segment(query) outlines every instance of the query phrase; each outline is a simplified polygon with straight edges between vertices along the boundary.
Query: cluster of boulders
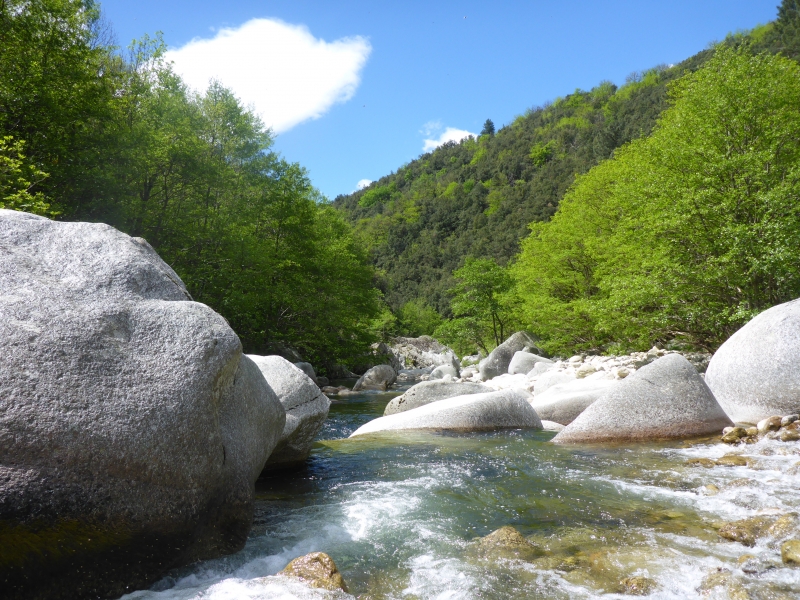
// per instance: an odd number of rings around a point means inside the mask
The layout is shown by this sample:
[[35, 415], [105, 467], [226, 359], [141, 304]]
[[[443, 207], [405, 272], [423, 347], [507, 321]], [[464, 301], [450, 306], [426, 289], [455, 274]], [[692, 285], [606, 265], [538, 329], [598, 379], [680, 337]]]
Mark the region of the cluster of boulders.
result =
[[264, 469], [297, 464], [307, 458], [313, 438], [328, 413], [329, 401], [305, 372], [282, 357], [245, 356], [239, 339], [222, 316], [191, 298], [180, 278], [142, 238], [132, 238], [104, 224], [55, 222], [25, 213], [0, 210], [0, 409], [0, 587], [7, 598], [114, 597], [149, 584], [170, 568], [238, 550], [244, 545], [253, 519], [254, 483]]

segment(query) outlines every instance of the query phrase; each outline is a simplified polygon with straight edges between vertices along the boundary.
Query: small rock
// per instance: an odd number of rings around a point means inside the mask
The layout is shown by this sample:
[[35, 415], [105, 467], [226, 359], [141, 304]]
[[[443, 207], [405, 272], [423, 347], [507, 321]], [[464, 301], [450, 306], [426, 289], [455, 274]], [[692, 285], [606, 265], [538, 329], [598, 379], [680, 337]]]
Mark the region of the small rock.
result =
[[764, 531], [768, 527], [773, 523], [774, 519], [769, 517], [752, 517], [725, 524], [721, 527], [718, 532], [720, 536], [731, 541], [739, 542], [746, 546], [751, 547], [755, 545], [755, 541]]
[[758, 435], [759, 431], [757, 427], [748, 427], [750, 428], [746, 428], [746, 432], [749, 437], [756, 436]]
[[706, 458], [694, 458], [686, 460], [686, 464], [692, 466], [700, 466], [706, 468], [712, 468], [717, 464], [714, 460]]
[[701, 489], [705, 492], [706, 495], [711, 496], [718, 494], [720, 491], [719, 487], [714, 484], [708, 484], [702, 487]]
[[331, 590], [341, 590], [348, 593], [348, 589], [332, 558], [327, 554], [320, 552], [314, 552], [293, 560], [278, 574], [298, 578], [310, 587]]
[[747, 430], [742, 427], [735, 427], [722, 435], [721, 441], [725, 443], [732, 444], [739, 443], [743, 438], [747, 437]]
[[781, 557], [784, 564], [795, 566], [800, 566], [800, 540], [787, 540], [781, 546]]
[[576, 378], [580, 379], [584, 378], [598, 371], [596, 368], [590, 364], [584, 364], [576, 370]]
[[781, 442], [800, 441], [800, 430], [794, 429], [788, 429], [788, 428], [781, 431], [780, 438]]
[[340, 391], [338, 387], [329, 386], [325, 386], [323, 387], [322, 388], [322, 392], [328, 396], [333, 395], [337, 395]]
[[800, 420], [800, 415], [794, 414], [792, 415], [788, 415], [781, 418], [781, 427], [785, 427], [790, 424]]
[[781, 427], [781, 423], [782, 417], [778, 416], [772, 416], [762, 420], [758, 422], [757, 427], [758, 432], [763, 434], [772, 431], [778, 431]]
[[738, 466], [749, 466], [750, 461], [744, 457], [737, 455], [732, 454], [728, 454], [715, 461], [715, 464], [721, 466], [727, 466], [731, 467]]
[[621, 593], [632, 595], [647, 595], [656, 588], [656, 582], [649, 578], [638, 576], [625, 578], [619, 582], [621, 590]]
[[776, 538], [783, 538], [798, 530], [798, 515], [791, 513], [780, 516], [767, 530], [767, 535]]
[[570, 357], [568, 361], [569, 363], [573, 364], [582, 363], [583, 361], [583, 357], [579, 355], [575, 355], [571, 357]]
[[715, 588], [725, 586], [731, 578], [731, 572], [727, 569], [719, 568], [708, 574], [702, 581], [700, 585], [697, 589], [697, 591], [706, 595]]

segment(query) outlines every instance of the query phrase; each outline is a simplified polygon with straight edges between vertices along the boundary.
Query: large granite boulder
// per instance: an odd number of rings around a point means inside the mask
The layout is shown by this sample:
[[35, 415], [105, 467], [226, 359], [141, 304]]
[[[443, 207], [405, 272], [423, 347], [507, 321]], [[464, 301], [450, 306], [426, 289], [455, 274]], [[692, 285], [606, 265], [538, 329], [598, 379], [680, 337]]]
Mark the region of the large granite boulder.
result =
[[568, 384], [576, 381], [577, 378], [574, 372], [568, 371], [549, 370], [539, 375], [534, 384], [534, 395], [538, 396], [544, 393], [553, 386]]
[[303, 370], [280, 356], [264, 356], [248, 355], [257, 366], [276, 395], [286, 413], [286, 421], [278, 443], [267, 461], [265, 468], [269, 469], [295, 466], [303, 463], [307, 459], [316, 436], [327, 418], [330, 406], [330, 400]]
[[4, 598], [114, 597], [151, 583], [170, 568], [237, 550], [244, 545], [253, 517], [254, 483], [284, 428], [284, 410], [254, 363], [242, 355], [240, 341], [224, 319], [208, 307], [192, 301], [179, 277], [144, 240], [130, 237], [104, 224], [55, 222], [24, 213], [0, 210], [0, 465], [0, 589]]
[[530, 395], [522, 390], [501, 390], [499, 391], [455, 397], [434, 402], [411, 410], [374, 419], [356, 430], [350, 437], [385, 431], [406, 430], [444, 430], [467, 431], [488, 431], [497, 429], [520, 428], [542, 429], [541, 421], [528, 402]]
[[530, 403], [541, 419], [556, 422], [563, 425], [568, 425], [601, 396], [615, 386], [618, 382], [614, 380], [602, 379], [577, 379], [572, 382], [553, 386], [541, 394], [535, 396]]
[[440, 365], [432, 370], [429, 377], [432, 380], [439, 380], [444, 379], [447, 377], [455, 379], [459, 377], [460, 373], [460, 369], [455, 367], [451, 365]]
[[460, 369], [460, 363], [455, 353], [452, 349], [429, 336], [421, 336], [417, 338], [399, 337], [393, 339], [390, 348], [392, 353], [402, 365], [402, 369], [434, 368], [440, 365], [451, 365]]
[[315, 371], [313, 367], [310, 363], [303, 361], [291, 363], [298, 368], [304, 373], [315, 383], [317, 382], [317, 376]]
[[359, 378], [353, 388], [353, 391], [370, 390], [375, 390], [384, 391], [397, 380], [397, 373], [394, 368], [388, 365], [378, 365], [371, 368]]
[[515, 353], [527, 349], [534, 353], [542, 354], [536, 347], [537, 340], [529, 333], [522, 331], [514, 334], [497, 347], [484, 359], [479, 362], [479, 370], [481, 377], [484, 381], [503, 374], [508, 373], [509, 366]]
[[514, 353], [508, 367], [508, 374], [527, 374], [533, 370], [537, 363], [544, 363], [547, 365], [552, 365], [553, 361], [532, 353], [523, 351], [519, 351]]
[[714, 354], [706, 371], [706, 382], [729, 417], [736, 422], [755, 423], [770, 416], [800, 413], [800, 305], [800, 300], [794, 300], [771, 308], [758, 315], [729, 338]]
[[552, 440], [559, 443], [622, 441], [636, 441], [683, 438], [718, 433], [725, 427], [732, 424], [696, 370], [685, 358], [678, 354], [669, 354], [642, 368], [632, 375], [621, 381], [584, 410], [577, 418]]
[[407, 411], [434, 402], [452, 397], [490, 392], [493, 390], [482, 384], [467, 382], [447, 382], [439, 380], [421, 382], [411, 387], [402, 395], [391, 400], [385, 408], [384, 416]]

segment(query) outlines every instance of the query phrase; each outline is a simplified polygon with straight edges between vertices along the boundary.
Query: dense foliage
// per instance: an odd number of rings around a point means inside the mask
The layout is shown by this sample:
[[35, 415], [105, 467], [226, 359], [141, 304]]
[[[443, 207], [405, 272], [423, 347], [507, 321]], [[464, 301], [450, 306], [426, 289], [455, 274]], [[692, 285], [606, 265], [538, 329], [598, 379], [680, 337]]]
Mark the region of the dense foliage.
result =
[[181, 276], [196, 300], [209, 304], [229, 320], [249, 352], [265, 353], [280, 343], [290, 344], [320, 365], [360, 354], [374, 338], [368, 326], [380, 307], [367, 258], [345, 221], [312, 187], [304, 170], [271, 152], [271, 132], [226, 89], [213, 82], [203, 94], [191, 92], [163, 59], [163, 43], [146, 37], [124, 55], [112, 46], [96, 5], [90, 0], [0, 0], [0, 205], [64, 218], [107, 222], [132, 235], [145, 237]]
[[769, 53], [753, 55], [745, 45], [737, 50], [722, 46], [702, 69], [670, 85], [671, 108], [664, 112], [651, 136], [630, 143], [575, 182], [551, 222], [535, 224], [515, 267], [528, 321], [546, 338], [551, 351], [600, 347], [611, 344], [643, 348], [655, 341], [664, 343], [677, 338], [712, 350], [757, 313], [773, 305], [800, 296], [800, 128], [800, 64]]

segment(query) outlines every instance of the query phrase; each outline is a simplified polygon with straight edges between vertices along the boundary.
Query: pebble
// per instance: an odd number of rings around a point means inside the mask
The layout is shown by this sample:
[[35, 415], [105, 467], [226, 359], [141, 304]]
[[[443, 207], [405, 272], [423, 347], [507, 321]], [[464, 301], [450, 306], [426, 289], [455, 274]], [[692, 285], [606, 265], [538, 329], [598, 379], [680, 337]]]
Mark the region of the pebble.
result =
[[787, 540], [781, 546], [781, 556], [783, 563], [792, 566], [800, 566], [800, 540]]

